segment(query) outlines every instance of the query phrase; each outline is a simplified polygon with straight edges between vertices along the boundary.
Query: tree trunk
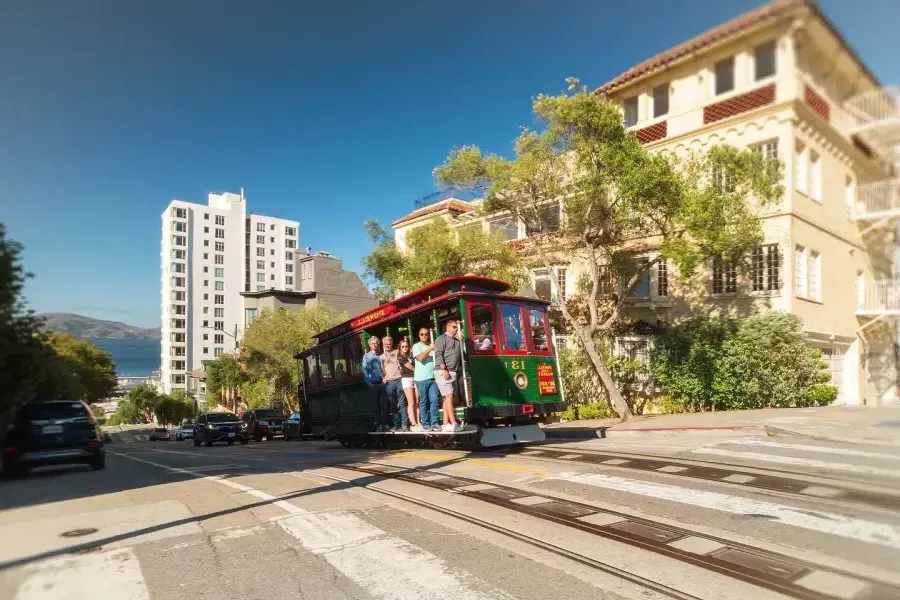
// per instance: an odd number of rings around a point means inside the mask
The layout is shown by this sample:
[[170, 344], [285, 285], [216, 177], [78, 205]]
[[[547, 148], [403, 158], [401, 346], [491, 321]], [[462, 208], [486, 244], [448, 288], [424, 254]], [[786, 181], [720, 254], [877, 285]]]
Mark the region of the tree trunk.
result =
[[595, 346], [594, 341], [590, 333], [579, 327], [577, 331], [583, 343], [585, 350], [600, 378], [603, 385], [608, 393], [611, 404], [618, 414], [622, 421], [626, 422], [631, 420], [633, 416], [624, 398], [615, 383], [603, 358], [597, 350]]

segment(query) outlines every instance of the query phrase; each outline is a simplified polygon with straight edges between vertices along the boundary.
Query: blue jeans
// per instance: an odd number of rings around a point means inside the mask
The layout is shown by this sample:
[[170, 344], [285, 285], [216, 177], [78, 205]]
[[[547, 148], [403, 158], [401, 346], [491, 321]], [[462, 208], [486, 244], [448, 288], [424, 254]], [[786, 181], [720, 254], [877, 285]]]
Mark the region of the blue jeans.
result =
[[440, 395], [435, 381], [432, 377], [423, 381], [415, 381], [417, 388], [420, 406], [420, 422], [424, 428], [440, 425], [438, 418], [438, 408]]
[[403, 390], [401, 380], [386, 381], [384, 387], [391, 409], [394, 412], [393, 417], [393, 427], [404, 429], [408, 428], [407, 400]]
[[381, 383], [373, 384], [369, 383], [368, 386], [373, 399], [375, 416], [375, 423], [376, 427], [381, 426], [390, 426], [390, 404], [388, 398], [385, 393], [385, 385]]

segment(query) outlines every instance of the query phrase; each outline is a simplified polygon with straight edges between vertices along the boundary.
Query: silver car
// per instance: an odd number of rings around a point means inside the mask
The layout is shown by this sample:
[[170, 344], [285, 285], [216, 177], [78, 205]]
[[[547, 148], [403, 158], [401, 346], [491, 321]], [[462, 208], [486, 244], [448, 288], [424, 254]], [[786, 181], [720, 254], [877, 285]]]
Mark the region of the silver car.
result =
[[187, 439], [193, 439], [194, 435], [194, 421], [185, 421], [177, 428], [175, 433], [176, 441], [181, 441]]

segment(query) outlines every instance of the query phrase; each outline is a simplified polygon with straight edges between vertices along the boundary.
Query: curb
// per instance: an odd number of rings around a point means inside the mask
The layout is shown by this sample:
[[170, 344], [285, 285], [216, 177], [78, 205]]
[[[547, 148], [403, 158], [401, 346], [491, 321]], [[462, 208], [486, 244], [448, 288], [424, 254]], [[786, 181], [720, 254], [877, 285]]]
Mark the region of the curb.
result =
[[631, 428], [619, 429], [607, 427], [593, 428], [579, 428], [575, 427], [559, 428], [547, 428], [543, 429], [546, 438], [558, 440], [578, 440], [615, 437], [666, 436], [675, 436], [705, 433], [714, 435], [718, 432], [724, 434], [731, 432], [741, 432], [760, 431], [764, 428], [759, 425], [748, 425], [744, 426], [712, 426], [690, 427], [654, 428]]
[[795, 431], [794, 430], [767, 425], [763, 427], [768, 437], [786, 437], [791, 438], [822, 441], [852, 444], [863, 444], [895, 448], [900, 447], [900, 440], [893, 442], [885, 440], [863, 438], [857, 437], [856, 438], [839, 436], [813, 434]]

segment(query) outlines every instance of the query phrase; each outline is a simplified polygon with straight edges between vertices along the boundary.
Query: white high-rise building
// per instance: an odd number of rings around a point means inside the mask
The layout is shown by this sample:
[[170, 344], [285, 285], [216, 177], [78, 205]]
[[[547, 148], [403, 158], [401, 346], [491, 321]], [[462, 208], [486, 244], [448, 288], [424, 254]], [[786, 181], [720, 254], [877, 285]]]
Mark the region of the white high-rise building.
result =
[[166, 393], [179, 389], [187, 389], [188, 374], [221, 354], [234, 352], [244, 324], [244, 309], [241, 291], [295, 290], [294, 256], [298, 242], [299, 222], [248, 213], [243, 193], [209, 194], [208, 205], [173, 200], [162, 215], [161, 268], [161, 317], [162, 333], [161, 356], [161, 379]]

